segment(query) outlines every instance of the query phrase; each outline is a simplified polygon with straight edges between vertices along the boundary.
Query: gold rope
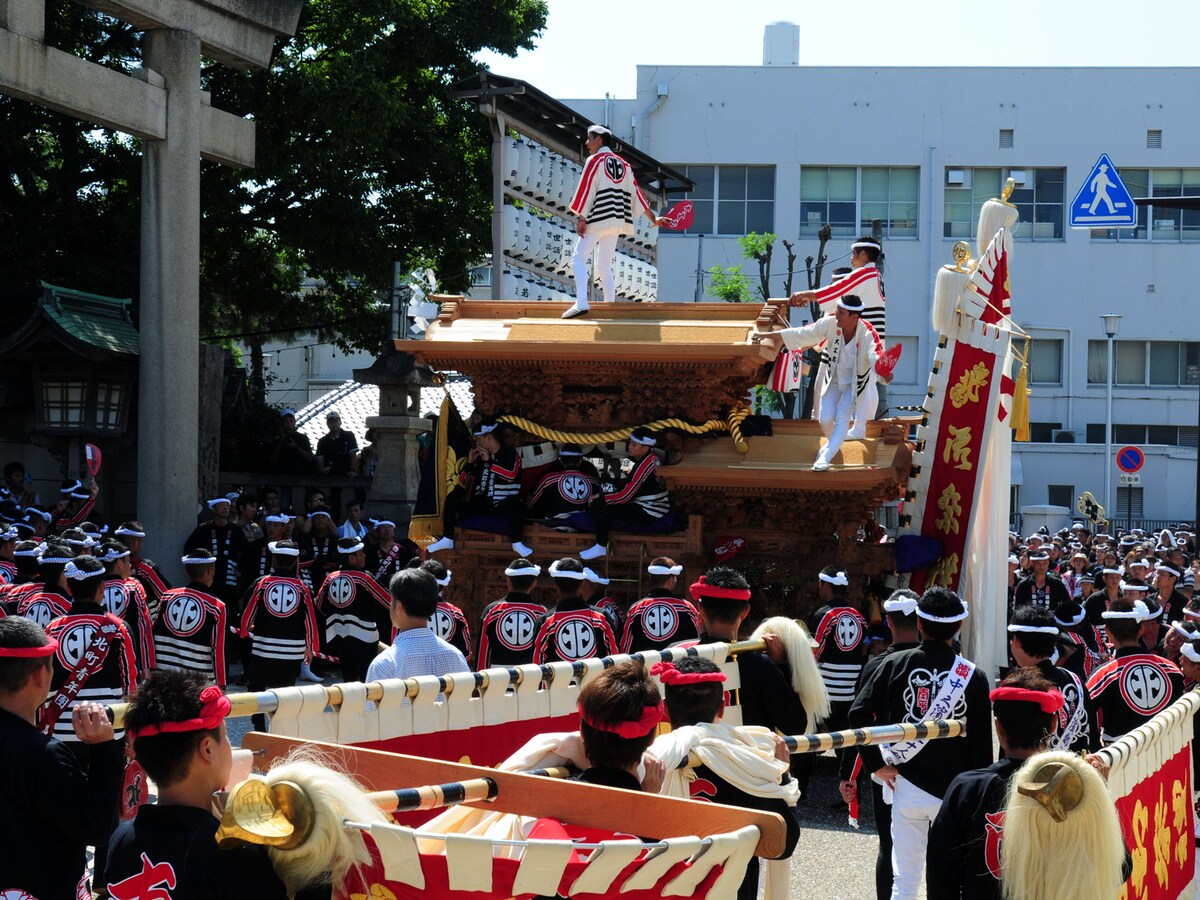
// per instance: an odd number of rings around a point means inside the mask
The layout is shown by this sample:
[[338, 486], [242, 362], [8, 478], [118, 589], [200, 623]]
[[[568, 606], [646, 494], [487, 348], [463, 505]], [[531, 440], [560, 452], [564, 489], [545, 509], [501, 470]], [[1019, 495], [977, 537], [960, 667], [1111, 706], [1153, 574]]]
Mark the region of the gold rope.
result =
[[1030, 426], [1030, 399], [1031, 391], [1028, 387], [1028, 362], [1030, 339], [1026, 336], [1023, 353], [1013, 346], [1013, 355], [1021, 364], [1014, 388], [1011, 413], [1011, 427], [1014, 432], [1013, 440], [1020, 442], [1029, 442], [1031, 437]]
[[741, 430], [741, 425], [744, 420], [751, 415], [751, 410], [745, 403], [739, 402], [729, 414], [728, 421], [729, 432], [735, 447], [739, 453], [744, 454], [748, 453], [748, 446]]
[[[518, 416], [500, 416], [497, 421], [510, 424], [536, 437], [561, 443], [594, 444], [607, 443], [625, 440], [632, 434], [634, 427], [596, 433], [568, 432], [548, 428]], [[657, 431], [670, 428], [681, 430], [694, 435], [730, 431], [730, 424], [712, 418], [698, 427], [681, 419], [669, 418], [654, 421], [645, 425], [648, 430]]]

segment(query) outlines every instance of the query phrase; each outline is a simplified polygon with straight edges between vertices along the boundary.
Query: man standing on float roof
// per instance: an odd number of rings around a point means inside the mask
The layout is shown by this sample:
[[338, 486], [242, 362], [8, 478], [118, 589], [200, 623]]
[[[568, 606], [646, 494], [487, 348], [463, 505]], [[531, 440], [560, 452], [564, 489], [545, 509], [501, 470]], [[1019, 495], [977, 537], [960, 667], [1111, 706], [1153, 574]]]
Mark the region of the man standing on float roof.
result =
[[827, 438], [812, 467], [812, 471], [826, 471], [847, 437], [852, 419], [858, 421], [874, 418], [875, 409], [868, 397], [868, 390], [877, 379], [875, 364], [883, 352], [882, 342], [870, 324], [861, 320], [864, 308], [862, 299], [852, 293], [838, 299], [834, 317], [826, 316], [807, 326], [774, 332], [757, 332], [761, 336], [777, 334], [789, 350], [799, 350], [825, 342], [830, 362], [824, 369], [827, 380], [818, 387], [821, 399], [819, 412], [821, 427]]
[[[882, 346], [886, 344], [886, 317], [884, 288], [877, 265], [882, 252], [881, 242], [868, 234], [855, 240], [851, 245], [850, 257], [851, 271], [822, 289], [792, 293], [788, 304], [794, 307], [813, 302], [818, 304], [821, 316], [834, 313], [836, 301], [848, 294], [854, 294], [863, 300], [863, 320], [875, 330]], [[878, 384], [870, 384], [860, 404], [867, 414], [856, 419], [848, 436], [852, 441], [865, 438], [865, 422], [874, 417], [879, 403]]]
[[598, 252], [596, 267], [602, 283], [604, 302], [614, 302], [613, 256], [619, 236], [633, 233], [634, 212], [646, 215], [657, 227], [663, 220], [653, 214], [635, 179], [632, 166], [608, 147], [612, 132], [602, 125], [592, 125], [587, 130], [586, 145], [589, 155], [569, 209], [577, 216], [576, 231], [579, 236], [572, 258], [572, 268], [576, 290], [576, 302], [561, 317], [567, 319], [586, 315], [590, 309], [588, 300], [589, 288], [587, 264], [595, 248]]

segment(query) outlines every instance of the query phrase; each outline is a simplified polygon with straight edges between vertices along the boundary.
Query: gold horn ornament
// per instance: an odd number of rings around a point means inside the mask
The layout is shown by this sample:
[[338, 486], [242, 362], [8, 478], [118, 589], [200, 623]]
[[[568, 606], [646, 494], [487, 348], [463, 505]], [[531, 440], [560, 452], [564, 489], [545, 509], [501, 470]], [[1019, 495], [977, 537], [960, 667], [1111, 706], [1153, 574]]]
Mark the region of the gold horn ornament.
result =
[[271, 785], [259, 777], [251, 777], [238, 785], [230, 792], [216, 836], [219, 847], [227, 849], [249, 843], [284, 849], [294, 849], [305, 842], [313, 830], [315, 814], [312, 802], [305, 791], [294, 782], [282, 781]]
[[1048, 763], [1039, 768], [1033, 775], [1033, 781], [1027, 785], [1018, 785], [1017, 790], [1023, 795], [1033, 799], [1045, 808], [1055, 822], [1061, 823], [1065, 821], [1069, 812], [1079, 805], [1083, 798], [1084, 784], [1078, 773], [1069, 766], [1058, 763]]

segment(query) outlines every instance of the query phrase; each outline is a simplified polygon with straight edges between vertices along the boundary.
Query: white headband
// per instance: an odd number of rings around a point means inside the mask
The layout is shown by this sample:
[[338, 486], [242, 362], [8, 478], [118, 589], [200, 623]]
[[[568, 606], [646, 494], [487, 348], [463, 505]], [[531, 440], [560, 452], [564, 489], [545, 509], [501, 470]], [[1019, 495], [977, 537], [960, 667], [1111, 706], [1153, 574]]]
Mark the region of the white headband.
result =
[[1043, 552], [1039, 551], [1029, 556], [1030, 561], [1048, 561], [1049, 557], [1048, 553]]
[[1124, 573], [1122, 568], [1112, 568], [1107, 566], [1102, 569], [1102, 575], [1123, 575]]
[[1019, 565], [1020, 561], [1018, 557], [1014, 555], [1009, 555], [1008, 560], [1008, 564]]
[[1185, 617], [1192, 619], [1200, 620], [1200, 611], [1192, 611], [1185, 607], [1183, 611]]
[[917, 598], [909, 597], [903, 597], [893, 600], [886, 600], [883, 605], [883, 611], [886, 613], [899, 613], [906, 616], [910, 616], [917, 611], [918, 603]]
[[551, 576], [557, 578], [565, 578], [573, 580], [582, 581], [587, 578], [584, 572], [580, 571], [563, 570], [559, 568], [559, 560], [555, 560], [549, 567], [548, 571]]
[[110, 549], [100, 558], [102, 562], [107, 563], [113, 562], [122, 558], [128, 557], [132, 554], [128, 549], [123, 552], [119, 552], [114, 549]]
[[319, 516], [323, 516], [332, 520], [332, 516], [328, 511], [322, 510], [316, 510], [308, 514], [307, 518], [312, 519]]
[[1081, 608], [1079, 613], [1073, 620], [1065, 620], [1058, 618], [1057, 613], [1055, 616], [1055, 620], [1061, 627], [1073, 627], [1080, 624], [1086, 618], [1086, 611]]
[[338, 547], [338, 552], [347, 555], [352, 554], [364, 549], [364, 545], [361, 541], [349, 547]]
[[204, 565], [215, 564], [218, 558], [214, 556], [185, 556], [181, 558], [182, 565]]
[[386, 525], [395, 528], [396, 526], [395, 522], [387, 519], [369, 519], [373, 527], [376, 528]]
[[677, 576], [683, 572], [683, 567], [680, 563], [670, 567], [659, 565], [651, 565], [647, 567], [648, 574], [658, 576]]
[[52, 517], [51, 511], [41, 510], [34, 507], [30, 507], [25, 509], [26, 515], [36, 515], [45, 521], [49, 521]]
[[918, 606], [917, 613], [918, 617], [930, 621], [944, 623], [956, 623], [965, 620], [969, 614], [969, 609], [965, 602], [960, 600], [963, 606], [962, 612], [956, 615], [947, 617], [942, 617], [933, 615], [922, 610]]
[[63, 557], [47, 556], [44, 550], [40, 557], [40, 562], [48, 564], [67, 564], [73, 562], [73, 557]]
[[1200, 639], [1200, 632], [1190, 632], [1184, 629], [1181, 622], [1176, 621], [1170, 623], [1170, 629], [1180, 635], [1187, 641], [1197, 640]]
[[1120, 584], [1120, 588], [1123, 592], [1130, 593], [1148, 593], [1149, 589], [1146, 585], [1139, 584], [1122, 581]]
[[584, 575], [587, 580], [595, 584], [602, 585], [607, 585], [610, 583], [610, 579], [601, 576], [589, 568], [585, 567], [584, 570]]
[[269, 523], [284, 524], [290, 521], [291, 517], [281, 514], [275, 515], [269, 515], [265, 517], [265, 522]]
[[85, 534], [85, 536], [83, 540], [69, 538], [64, 539], [65, 543], [72, 546], [89, 548], [95, 545], [96, 542]]
[[879, 244], [872, 242], [855, 242], [851, 244], [851, 250], [866, 249], [882, 250]]
[[232, 503], [228, 497], [219, 497], [207, 501], [207, 505], [210, 509], [221, 503]]
[[279, 547], [279, 542], [269, 542], [268, 547], [269, 551], [273, 555], [297, 557], [301, 554], [298, 548], [285, 548]]
[[476, 436], [482, 436], [494, 432], [497, 428], [499, 424], [484, 425], [482, 424], [472, 433]]
[[1172, 567], [1162, 564], [1157, 567], [1157, 572], [1165, 572], [1177, 578], [1181, 577], [1181, 573]]
[[1013, 633], [1032, 633], [1054, 635], [1059, 635], [1059, 628], [1052, 626], [1034, 626], [1014, 624], [1007, 625], [1008, 632]]
[[860, 314], [864, 312], [864, 307], [861, 303], [856, 305], [849, 304], [845, 302], [845, 297], [838, 299], [836, 307], [842, 309]]
[[133, 529], [122, 526], [114, 531], [114, 536], [131, 536], [145, 538], [145, 532], [133, 530]]
[[529, 567], [521, 568], [508, 567], [504, 570], [504, 574], [509, 577], [536, 577], [540, 575], [542, 570], [539, 565], [535, 564]]
[[452, 572], [448, 570], [445, 577], [446, 578], [442, 579], [434, 578], [438, 586], [443, 588], [449, 585], [451, 581]]
[[644, 446], [655, 446], [657, 443], [657, 439], [651, 436], [644, 437], [640, 437], [634, 434], [630, 434], [629, 442]]
[[[39, 549], [40, 545], [24, 550], [18, 549], [14, 551], [14, 556], [25, 557], [37, 557], [39, 554]], [[1197, 614], [1199, 618], [1200, 614]]]
[[1181, 654], [1194, 663], [1200, 663], [1200, 651], [1197, 651], [1191, 638], [1183, 643], [1181, 647]]
[[81, 581], [86, 579], [104, 574], [103, 572], [89, 572], [79, 567], [72, 561], [65, 566], [64, 575], [69, 580]]
[[1139, 622], [1146, 621], [1152, 617], [1147, 606], [1142, 600], [1137, 600], [1133, 602], [1133, 609], [1126, 611], [1118, 611], [1106, 610], [1100, 615], [1105, 619], [1134, 619]]
[[840, 571], [834, 576], [827, 575], [823, 572], [819, 574], [819, 580], [826, 583], [837, 586], [848, 586], [848, 581], [845, 572]]

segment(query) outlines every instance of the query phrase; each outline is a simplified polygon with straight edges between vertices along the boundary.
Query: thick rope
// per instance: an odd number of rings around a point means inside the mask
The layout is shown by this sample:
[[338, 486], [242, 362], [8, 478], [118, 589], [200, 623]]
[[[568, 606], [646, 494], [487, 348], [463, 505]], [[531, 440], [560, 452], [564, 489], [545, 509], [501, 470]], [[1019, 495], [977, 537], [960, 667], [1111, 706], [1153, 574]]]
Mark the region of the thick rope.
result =
[[[626, 440], [632, 434], [634, 427], [597, 433], [567, 432], [548, 428], [518, 416], [500, 416], [497, 421], [512, 425], [536, 437], [561, 443], [592, 444], [600, 444]], [[729, 423], [711, 419], [699, 426], [695, 426], [681, 419], [671, 418], [658, 420], [645, 425], [649, 430], [656, 431], [667, 429], [676, 429], [696, 435], [718, 432], [726, 432], [730, 430]]]
[[735, 447], [739, 453], [744, 454], [748, 453], [748, 446], [741, 430], [741, 425], [744, 420], [751, 415], [751, 410], [744, 403], [740, 403], [729, 413], [728, 422], [728, 428]]

